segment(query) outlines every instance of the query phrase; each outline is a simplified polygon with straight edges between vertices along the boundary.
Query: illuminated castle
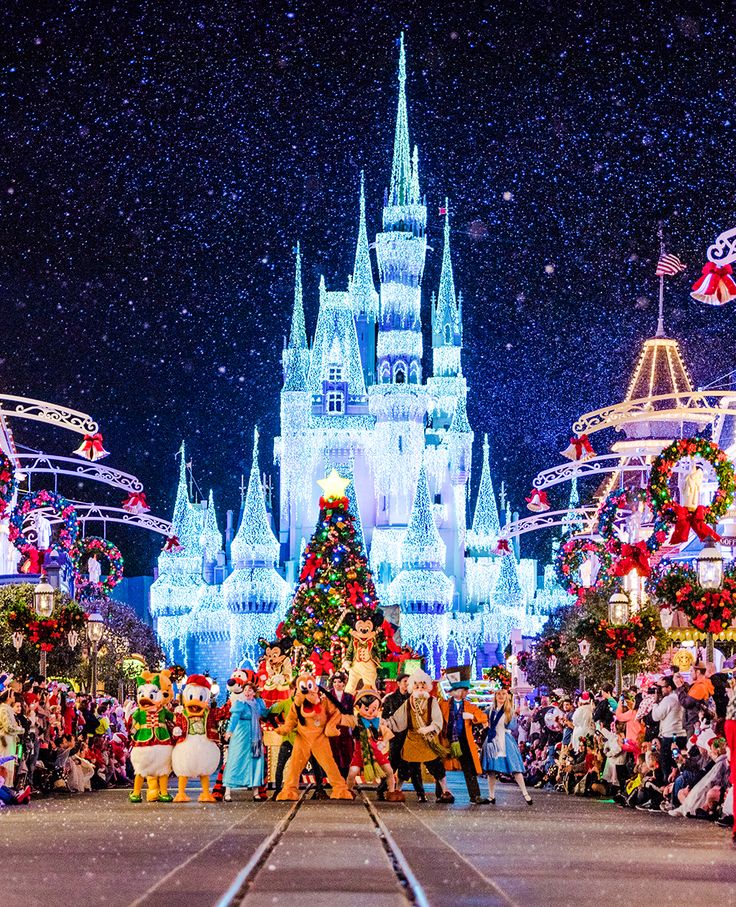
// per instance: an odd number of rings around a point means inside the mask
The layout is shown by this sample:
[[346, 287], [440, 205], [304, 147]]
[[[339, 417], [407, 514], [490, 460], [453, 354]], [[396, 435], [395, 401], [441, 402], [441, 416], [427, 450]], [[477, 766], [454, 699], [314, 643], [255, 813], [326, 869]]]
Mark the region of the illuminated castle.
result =
[[432, 670], [457, 659], [489, 663], [514, 626], [527, 629], [527, 604], [536, 592], [536, 569], [526, 583], [519, 570], [518, 549], [501, 558], [496, 552], [500, 523], [490, 472], [488, 442], [484, 442], [481, 479], [471, 527], [466, 526], [474, 434], [467, 417], [467, 385], [462, 369], [462, 297], [456, 293], [451, 256], [449, 209], [445, 201], [442, 264], [438, 289], [431, 299], [432, 376], [423, 377], [422, 280], [427, 250], [427, 206], [421, 193], [417, 147], [411, 152], [407, 116], [405, 51], [400, 43], [398, 107], [391, 174], [375, 245], [378, 280], [376, 284], [368, 240], [364, 184], [361, 176], [357, 240], [353, 272], [345, 290], [328, 290], [322, 278], [319, 290], [319, 311], [311, 348], [308, 343], [302, 297], [301, 250], [297, 245], [294, 303], [289, 338], [282, 355], [281, 430], [273, 449], [280, 473], [277, 539], [265, 508], [256, 451], [239, 529], [224, 553], [212, 507], [189, 504], [183, 472], [173, 522], [186, 551], [162, 556], [150, 603], [167, 654], [188, 660], [190, 668], [207, 668], [206, 652], [237, 662], [254, 656], [256, 639], [273, 631], [295, 585], [304, 544], [312, 535], [319, 511], [317, 482], [333, 468], [352, 480], [348, 492], [384, 609], [399, 628], [403, 640], [425, 654]]

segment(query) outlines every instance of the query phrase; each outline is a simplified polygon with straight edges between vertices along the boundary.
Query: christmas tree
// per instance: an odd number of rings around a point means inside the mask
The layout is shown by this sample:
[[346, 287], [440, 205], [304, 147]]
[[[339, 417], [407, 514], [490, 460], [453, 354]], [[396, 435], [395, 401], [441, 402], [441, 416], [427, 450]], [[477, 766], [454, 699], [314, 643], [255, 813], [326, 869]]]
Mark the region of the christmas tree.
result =
[[[346, 491], [349, 481], [333, 470], [328, 477], [318, 482], [323, 491], [320, 501], [320, 513], [314, 533], [304, 552], [304, 559], [297, 590], [284, 622], [283, 633], [294, 638], [298, 662], [310, 657], [321, 674], [340, 666], [349, 642], [350, 628], [343, 621], [351, 611], [376, 610], [378, 603], [374, 582], [355, 529], [355, 518], [350, 512]], [[381, 655], [386, 653], [386, 640], [382, 632], [378, 639]]]

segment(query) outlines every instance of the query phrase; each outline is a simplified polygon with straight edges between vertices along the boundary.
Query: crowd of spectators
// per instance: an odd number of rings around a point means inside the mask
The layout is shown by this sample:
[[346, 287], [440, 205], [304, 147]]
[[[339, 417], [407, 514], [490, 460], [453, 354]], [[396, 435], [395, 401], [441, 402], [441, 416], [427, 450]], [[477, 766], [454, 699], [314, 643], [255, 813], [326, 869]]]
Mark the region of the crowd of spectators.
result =
[[538, 788], [555, 789], [566, 794], [610, 800], [623, 808], [665, 812], [674, 817], [709, 820], [730, 828], [733, 823], [733, 787], [730, 780], [729, 755], [724, 732], [725, 718], [736, 718], [736, 680], [730, 671], [709, 676], [701, 663], [694, 668], [689, 681], [679, 671], [625, 690], [616, 698], [613, 685], [604, 685], [594, 694], [583, 692], [574, 700], [566, 695], [542, 695], [533, 709], [519, 717], [519, 742], [523, 751], [528, 783]]
[[132, 784], [133, 775], [128, 759], [128, 740], [123, 706], [113, 697], [96, 698], [74, 692], [65, 685], [38, 679], [24, 682], [7, 680], [0, 692], [0, 807], [29, 802], [32, 796], [47, 796], [53, 792], [72, 793]]

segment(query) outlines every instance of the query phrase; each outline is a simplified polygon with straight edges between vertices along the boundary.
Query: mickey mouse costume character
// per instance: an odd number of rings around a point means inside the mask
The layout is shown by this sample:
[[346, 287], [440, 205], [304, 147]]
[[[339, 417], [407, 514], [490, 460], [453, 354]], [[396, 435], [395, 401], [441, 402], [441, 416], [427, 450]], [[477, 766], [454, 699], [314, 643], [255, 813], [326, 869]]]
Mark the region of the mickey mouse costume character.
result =
[[376, 687], [380, 659], [377, 651], [376, 636], [384, 621], [383, 611], [378, 609], [365, 608], [348, 614], [343, 621], [350, 627], [351, 640], [346, 655], [343, 667], [348, 669], [348, 681], [345, 689], [348, 694], [353, 694], [362, 687], [372, 689]]
[[351, 762], [348, 786], [352, 789], [359, 774], [367, 784], [385, 778], [388, 790], [384, 798], [389, 802], [405, 802], [405, 796], [397, 787], [397, 780], [386, 751], [388, 740], [392, 735], [381, 718], [381, 698], [377, 690], [365, 688], [356, 695], [354, 724], [355, 728], [353, 757]]

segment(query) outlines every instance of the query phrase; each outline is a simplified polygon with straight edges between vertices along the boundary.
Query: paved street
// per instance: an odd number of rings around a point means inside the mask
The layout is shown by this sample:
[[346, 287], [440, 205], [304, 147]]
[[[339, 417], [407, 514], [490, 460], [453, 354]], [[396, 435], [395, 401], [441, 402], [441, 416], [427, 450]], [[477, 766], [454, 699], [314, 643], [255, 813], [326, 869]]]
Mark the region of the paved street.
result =
[[728, 845], [728, 833], [707, 823], [617, 809], [613, 805], [536, 792], [534, 807], [527, 808], [514, 786], [499, 785], [497, 806], [471, 806], [455, 778], [458, 801], [454, 806], [418, 805], [410, 792], [406, 806], [374, 803], [372, 795], [354, 802], [255, 803], [241, 798], [231, 804], [199, 805], [128, 804], [126, 791], [112, 791], [44, 801], [2, 812], [0, 853], [4, 874], [3, 907], [73, 907], [154, 905], [287, 904], [291, 907], [319, 903], [384, 907], [409, 903], [438, 905], [566, 905], [592, 901], [599, 905], [729, 904], [735, 902], [736, 855]]

